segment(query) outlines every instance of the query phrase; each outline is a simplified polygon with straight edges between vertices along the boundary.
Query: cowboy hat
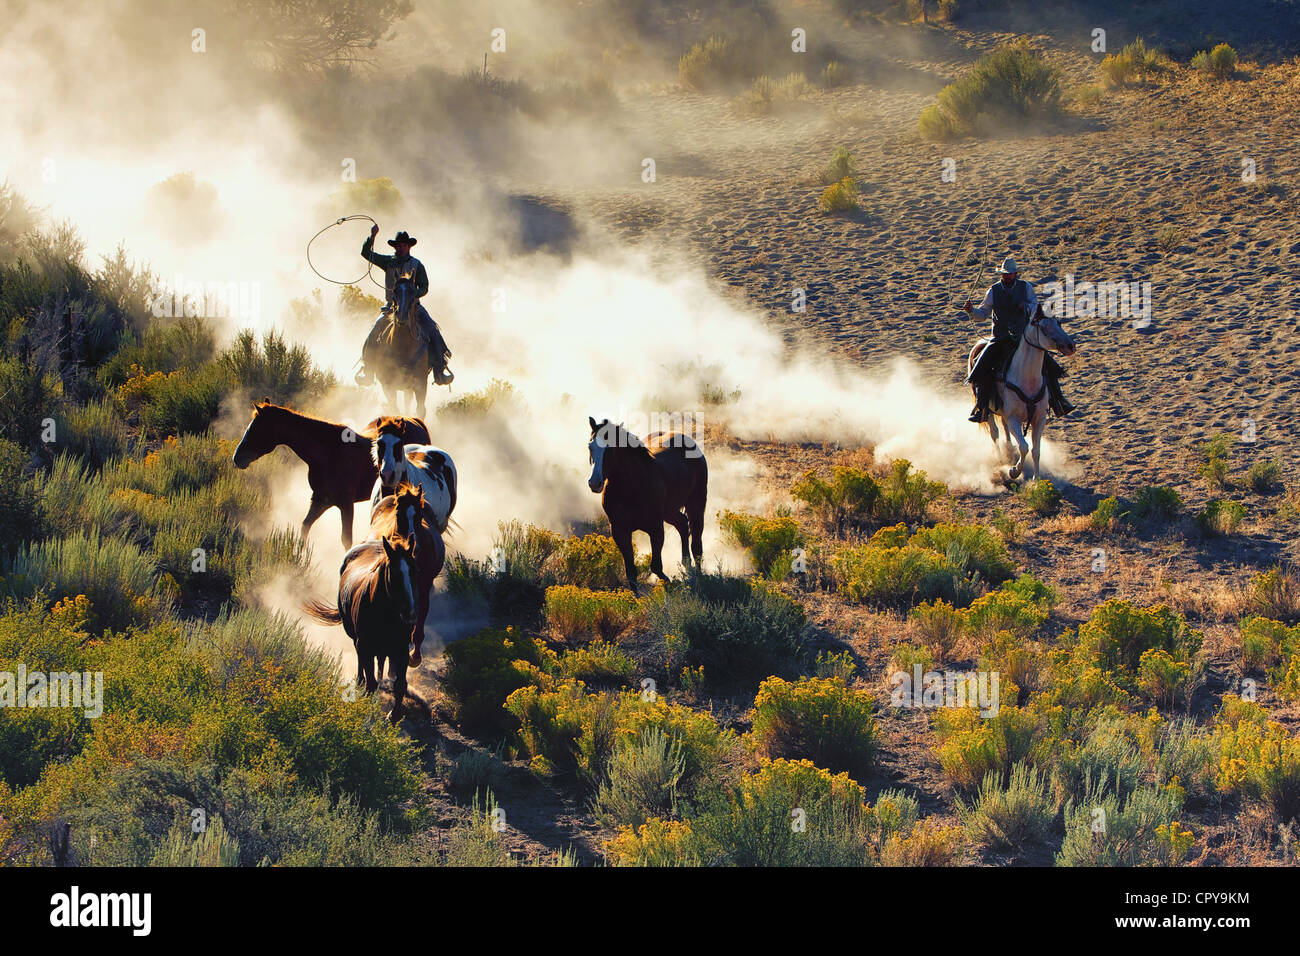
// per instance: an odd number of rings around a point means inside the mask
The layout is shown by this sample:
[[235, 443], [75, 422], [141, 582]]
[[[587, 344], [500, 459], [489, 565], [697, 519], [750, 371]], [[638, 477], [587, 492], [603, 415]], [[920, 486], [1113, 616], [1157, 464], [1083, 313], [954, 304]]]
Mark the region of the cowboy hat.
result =
[[388, 244], [395, 248], [398, 243], [406, 243], [413, 247], [416, 244], [417, 240], [413, 238], [405, 231], [399, 231], [394, 239], [387, 240]]
[[1013, 258], [1007, 257], [1004, 261], [1000, 270], [1001, 274], [1014, 274], [1019, 272], [1018, 268]]

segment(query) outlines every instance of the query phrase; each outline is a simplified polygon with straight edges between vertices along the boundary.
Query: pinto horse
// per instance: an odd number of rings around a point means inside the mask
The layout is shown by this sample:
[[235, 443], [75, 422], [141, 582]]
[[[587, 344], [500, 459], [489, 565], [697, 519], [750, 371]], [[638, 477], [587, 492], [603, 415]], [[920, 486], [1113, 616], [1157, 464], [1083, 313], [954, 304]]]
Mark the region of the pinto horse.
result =
[[423, 490], [403, 481], [397, 487], [394, 494], [382, 498], [371, 515], [371, 534], [374, 539], [394, 535], [415, 540], [416, 546], [417, 570], [417, 611], [410, 638], [411, 650], [409, 662], [410, 667], [418, 667], [421, 662], [421, 650], [434, 580], [442, 569], [445, 561], [445, 547], [441, 537], [428, 522], [423, 497]]
[[418, 314], [419, 298], [415, 293], [413, 278], [403, 274], [394, 282], [393, 307], [389, 315], [389, 325], [381, 334], [381, 348], [376, 350], [374, 373], [384, 393], [386, 403], [390, 409], [396, 411], [398, 398], [403, 391], [411, 395], [415, 413], [423, 418], [425, 411], [429, 369], [427, 359], [428, 343], [424, 342], [418, 332]]
[[457, 472], [451, 457], [444, 451], [432, 445], [407, 442], [400, 424], [401, 419], [380, 417], [377, 421], [377, 431], [373, 446], [373, 459], [377, 474], [371, 494], [372, 519], [383, 497], [394, 494], [399, 484], [404, 481], [421, 488], [428, 522], [440, 535], [445, 532], [457, 499]]
[[303, 610], [316, 621], [328, 625], [341, 624], [354, 644], [358, 660], [357, 685], [364, 684], [366, 693], [373, 693], [383, 675], [386, 660], [391, 677], [394, 707], [389, 719], [394, 725], [400, 720], [407, 686], [408, 644], [417, 613], [417, 540], [393, 535], [377, 540], [366, 541], [350, 549], [343, 559], [336, 606], [312, 600], [304, 603]]
[[592, 470], [588, 483], [591, 492], [602, 494], [602, 506], [610, 521], [612, 537], [622, 555], [630, 589], [639, 594], [632, 542], [633, 531], [648, 533], [652, 548], [651, 571], [666, 581], [661, 559], [665, 523], [671, 524], [680, 535], [683, 566], [699, 568], [702, 560], [702, 532], [707, 494], [708, 467], [702, 451], [690, 436], [674, 432], [659, 432], [649, 435], [645, 442], [608, 420], [598, 423], [589, 417], [592, 436], [588, 447]]
[[429, 442], [429, 433], [423, 421], [409, 418], [377, 419], [358, 432], [342, 424], [314, 418], [264, 400], [253, 404], [252, 418], [233, 456], [233, 464], [242, 470], [281, 445], [287, 445], [307, 466], [312, 498], [301, 528], [301, 536], [305, 540], [312, 526], [327, 509], [337, 507], [341, 513], [342, 529], [341, 541], [346, 549], [352, 545], [353, 502], [367, 500], [377, 474], [372, 448], [381, 419], [400, 432], [406, 442]]
[[[1046, 352], [1056, 352], [1064, 356], [1072, 355], [1076, 349], [1071, 337], [1063, 330], [1056, 318], [1039, 308], [1024, 330], [1003, 376], [996, 380], [996, 414], [1001, 418], [1004, 436], [1003, 455], [1009, 462], [1012, 456], [1011, 439], [1015, 440], [1019, 454], [1009, 471], [1009, 477], [1014, 480], [1024, 474], [1029, 481], [1040, 475], [1041, 440], [1048, 413], [1047, 383], [1042, 371]], [[968, 358], [968, 375], [991, 340], [983, 338], [976, 342]], [[997, 424], [991, 414], [986, 421], [996, 450], [999, 437]], [[1032, 444], [1032, 473], [1029, 469], [1030, 444], [1025, 437], [1026, 430], [1030, 433]]]

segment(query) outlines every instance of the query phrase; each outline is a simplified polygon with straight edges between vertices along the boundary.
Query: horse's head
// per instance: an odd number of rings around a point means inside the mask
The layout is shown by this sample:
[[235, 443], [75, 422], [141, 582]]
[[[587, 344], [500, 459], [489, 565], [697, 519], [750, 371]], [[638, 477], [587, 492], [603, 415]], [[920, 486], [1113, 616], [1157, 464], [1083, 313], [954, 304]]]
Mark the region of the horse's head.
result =
[[1033, 333], [1034, 337], [1030, 343], [1047, 351], [1053, 351], [1065, 356], [1072, 355], [1076, 350], [1073, 340], [1063, 329], [1057, 318], [1044, 309], [1039, 309], [1026, 332], [1026, 337]]
[[373, 458], [384, 490], [393, 489], [402, 471], [405, 460], [404, 443], [404, 430], [399, 420], [390, 418], [381, 418], [378, 430], [372, 446]]
[[589, 457], [593, 468], [588, 480], [589, 489], [594, 493], [601, 493], [606, 482], [610, 477], [613, 456], [616, 450], [628, 448], [635, 449], [648, 457], [649, 453], [639, 438], [626, 430], [621, 425], [605, 420], [599, 423], [589, 416], [589, 423], [591, 430], [591, 439], [589, 443]]
[[423, 515], [424, 505], [423, 488], [403, 480], [397, 487], [395, 493], [395, 505], [396, 527], [399, 534], [412, 535], [418, 530]]
[[387, 591], [403, 626], [413, 625], [417, 614], [417, 594], [416, 547], [414, 536], [404, 536], [395, 533], [381, 539], [384, 552], [387, 559]]
[[283, 440], [276, 427], [277, 412], [283, 411], [280, 407], [265, 400], [261, 402], [254, 402], [252, 406], [252, 417], [232, 458], [233, 464], [240, 469], [245, 469], [253, 462], [274, 450]]
[[398, 276], [394, 283], [393, 297], [395, 318], [414, 328], [418, 298], [415, 292], [413, 275], [409, 273], [403, 273]]

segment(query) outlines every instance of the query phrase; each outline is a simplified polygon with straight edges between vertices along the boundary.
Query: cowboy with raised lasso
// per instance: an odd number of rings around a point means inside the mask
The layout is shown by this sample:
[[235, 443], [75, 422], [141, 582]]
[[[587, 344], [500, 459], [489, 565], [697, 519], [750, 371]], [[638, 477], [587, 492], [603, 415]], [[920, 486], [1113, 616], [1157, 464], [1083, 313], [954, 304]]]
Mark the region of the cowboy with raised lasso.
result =
[[[982, 423], [989, 413], [989, 402], [995, 390], [995, 380], [1002, 374], [1026, 327], [1041, 307], [1032, 284], [1019, 278], [1019, 269], [1013, 258], [1009, 257], [1002, 264], [999, 281], [989, 287], [978, 308], [968, 298], [962, 306], [963, 312], [984, 319], [992, 319], [989, 344], [982, 352], [966, 380], [976, 390], [976, 404], [969, 418], [971, 422]], [[1058, 380], [1065, 370], [1047, 353], [1043, 370], [1049, 394], [1049, 407], [1059, 418], [1075, 408], [1063, 395]]]
[[[359, 385], [369, 384], [373, 377], [372, 371], [374, 350], [383, 347], [380, 339], [395, 305], [394, 295], [395, 285], [399, 278], [409, 275], [416, 297], [423, 297], [429, 290], [429, 281], [424, 265], [409, 252], [418, 241], [403, 230], [387, 243], [394, 248], [395, 255], [375, 254], [373, 246], [379, 227], [374, 225], [360, 252], [366, 260], [385, 270], [386, 303], [365, 341], [362, 352], [363, 367], [357, 378]], [[428, 367], [434, 374], [434, 382], [439, 385], [449, 385], [454, 377], [447, 367], [447, 360], [451, 356], [437, 324], [421, 303], [417, 308], [417, 331], [421, 340], [427, 344]]]

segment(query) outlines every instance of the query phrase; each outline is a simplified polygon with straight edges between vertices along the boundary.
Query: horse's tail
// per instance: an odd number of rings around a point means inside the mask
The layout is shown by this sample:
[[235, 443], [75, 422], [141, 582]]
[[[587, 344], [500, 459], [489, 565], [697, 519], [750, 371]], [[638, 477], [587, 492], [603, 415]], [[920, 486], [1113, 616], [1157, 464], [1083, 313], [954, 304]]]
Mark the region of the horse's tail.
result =
[[338, 607], [334, 605], [312, 599], [303, 602], [301, 606], [304, 613], [319, 623], [327, 625], [338, 625], [342, 623], [341, 613]]

